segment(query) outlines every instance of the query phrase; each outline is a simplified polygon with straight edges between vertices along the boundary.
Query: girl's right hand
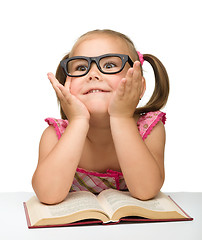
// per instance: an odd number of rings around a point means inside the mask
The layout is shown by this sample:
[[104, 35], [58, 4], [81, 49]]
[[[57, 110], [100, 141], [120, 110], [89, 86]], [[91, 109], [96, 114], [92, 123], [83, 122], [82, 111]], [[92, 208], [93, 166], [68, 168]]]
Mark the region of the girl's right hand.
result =
[[70, 92], [70, 84], [71, 80], [67, 75], [67, 78], [64, 86], [61, 84], [59, 82], [55, 77], [53, 73], [48, 73], [47, 75], [56, 93], [56, 94], [60, 101], [61, 106], [63, 110], [69, 121], [71, 121], [77, 119], [85, 119], [89, 120], [90, 119], [90, 115], [85, 105], [78, 99], [73, 95]]

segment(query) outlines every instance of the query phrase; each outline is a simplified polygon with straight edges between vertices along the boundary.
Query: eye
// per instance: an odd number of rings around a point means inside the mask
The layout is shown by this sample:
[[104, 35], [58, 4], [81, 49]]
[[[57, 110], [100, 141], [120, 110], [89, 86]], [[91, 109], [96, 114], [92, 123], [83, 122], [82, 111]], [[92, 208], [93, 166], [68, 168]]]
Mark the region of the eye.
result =
[[81, 58], [77, 59], [78, 58], [74, 59], [73, 59], [68, 62], [67, 68], [69, 73], [72, 74], [78, 74], [76, 73], [77, 71], [79, 75], [79, 72], [83, 72], [87, 71], [88, 67], [88, 62], [84, 59], [79, 59]]
[[108, 69], [116, 67], [116, 64], [112, 62], [108, 62], [104, 64], [103, 67], [104, 68]]
[[80, 65], [76, 67], [76, 71], [86, 71], [87, 70], [87, 66], [81, 65]]

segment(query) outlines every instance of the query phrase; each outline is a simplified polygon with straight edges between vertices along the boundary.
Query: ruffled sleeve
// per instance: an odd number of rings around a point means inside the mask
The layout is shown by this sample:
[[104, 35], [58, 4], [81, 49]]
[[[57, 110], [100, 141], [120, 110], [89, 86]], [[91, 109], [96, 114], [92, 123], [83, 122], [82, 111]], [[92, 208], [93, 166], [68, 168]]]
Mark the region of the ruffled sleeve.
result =
[[166, 114], [160, 111], [157, 111], [153, 112], [149, 112], [145, 114], [141, 115], [137, 123], [138, 129], [143, 140], [145, 140], [150, 133], [151, 133], [152, 129], [156, 126], [159, 121], [162, 121], [164, 125], [165, 124], [166, 118]]
[[52, 126], [56, 129], [55, 130], [58, 137], [58, 139], [60, 139], [65, 130], [68, 125], [68, 121], [66, 120], [60, 119], [50, 118], [46, 118], [45, 121], [50, 125], [48, 126]]

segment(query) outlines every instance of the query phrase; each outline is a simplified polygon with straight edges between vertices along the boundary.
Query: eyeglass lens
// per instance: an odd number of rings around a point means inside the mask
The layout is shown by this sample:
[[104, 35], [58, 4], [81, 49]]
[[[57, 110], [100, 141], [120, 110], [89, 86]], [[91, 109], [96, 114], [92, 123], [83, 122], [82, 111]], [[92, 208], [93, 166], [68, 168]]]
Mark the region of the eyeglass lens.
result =
[[[116, 56], [109, 56], [107, 57], [101, 58], [99, 62], [100, 69], [105, 73], [115, 73], [119, 71], [122, 67], [122, 60], [120, 57]], [[67, 71], [70, 75], [74, 76], [84, 74], [88, 71], [89, 67], [89, 64], [87, 60], [85, 59], [79, 58], [81, 59], [76, 59], [70, 60], [67, 64]]]

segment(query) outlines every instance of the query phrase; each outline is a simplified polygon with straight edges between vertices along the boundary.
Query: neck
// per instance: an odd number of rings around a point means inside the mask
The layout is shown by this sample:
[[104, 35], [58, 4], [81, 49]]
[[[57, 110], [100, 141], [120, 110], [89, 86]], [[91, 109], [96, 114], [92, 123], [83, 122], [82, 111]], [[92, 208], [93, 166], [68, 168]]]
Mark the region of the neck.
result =
[[111, 132], [110, 125], [110, 121], [109, 116], [91, 116], [89, 130], [87, 136], [90, 142], [94, 144], [105, 145], [107, 145], [113, 142]]

